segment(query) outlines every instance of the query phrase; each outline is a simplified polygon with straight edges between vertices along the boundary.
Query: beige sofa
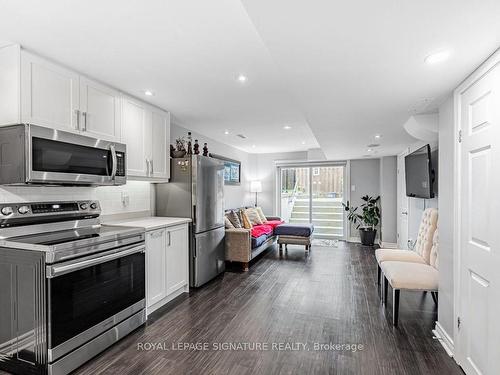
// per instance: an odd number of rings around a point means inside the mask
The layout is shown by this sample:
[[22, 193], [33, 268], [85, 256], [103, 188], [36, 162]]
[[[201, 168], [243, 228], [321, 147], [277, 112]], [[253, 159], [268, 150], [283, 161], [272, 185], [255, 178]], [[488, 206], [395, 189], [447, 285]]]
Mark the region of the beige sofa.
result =
[[[277, 243], [277, 237], [273, 234], [269, 235], [263, 243], [259, 243], [257, 246], [252, 243], [251, 230], [242, 228], [233, 228], [231, 229], [226, 229], [225, 234], [225, 245], [226, 261], [231, 262], [236, 262], [241, 263], [243, 271], [248, 271], [249, 267], [249, 262], [271, 246]], [[266, 216], [269, 221], [281, 219], [279, 217]]]

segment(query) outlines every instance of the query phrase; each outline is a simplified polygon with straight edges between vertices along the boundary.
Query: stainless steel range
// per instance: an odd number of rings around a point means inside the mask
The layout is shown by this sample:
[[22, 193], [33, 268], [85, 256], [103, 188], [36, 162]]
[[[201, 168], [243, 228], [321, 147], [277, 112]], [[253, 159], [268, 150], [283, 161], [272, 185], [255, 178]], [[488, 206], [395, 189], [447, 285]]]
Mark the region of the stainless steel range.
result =
[[0, 369], [19, 374], [67, 374], [144, 323], [145, 319], [145, 234], [142, 228], [100, 225], [100, 207], [97, 201], [73, 201], [68, 202], [0, 204]]

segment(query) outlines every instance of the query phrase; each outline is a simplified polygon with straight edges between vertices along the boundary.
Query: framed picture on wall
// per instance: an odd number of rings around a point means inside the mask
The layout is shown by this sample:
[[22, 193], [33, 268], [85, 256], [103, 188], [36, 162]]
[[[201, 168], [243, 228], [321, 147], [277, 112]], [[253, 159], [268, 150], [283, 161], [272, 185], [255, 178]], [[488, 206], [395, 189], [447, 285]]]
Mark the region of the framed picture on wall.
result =
[[219, 155], [214, 154], [210, 154], [211, 157], [224, 161], [224, 185], [241, 185], [241, 162], [236, 160], [227, 158]]

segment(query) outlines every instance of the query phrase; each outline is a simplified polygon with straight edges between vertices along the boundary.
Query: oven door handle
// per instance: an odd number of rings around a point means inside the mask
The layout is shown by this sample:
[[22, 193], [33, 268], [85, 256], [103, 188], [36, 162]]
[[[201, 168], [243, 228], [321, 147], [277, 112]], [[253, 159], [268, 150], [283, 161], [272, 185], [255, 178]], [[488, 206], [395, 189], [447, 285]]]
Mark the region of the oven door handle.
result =
[[110, 145], [110, 150], [112, 158], [112, 165], [111, 180], [115, 180], [116, 175], [117, 171], [117, 156], [116, 152], [115, 145]]
[[130, 255], [137, 253], [145, 253], [145, 245], [141, 245], [126, 250], [99, 257], [81, 261], [65, 265], [48, 266], [46, 270], [46, 278], [53, 278], [72, 272], [103, 263], [124, 257]]

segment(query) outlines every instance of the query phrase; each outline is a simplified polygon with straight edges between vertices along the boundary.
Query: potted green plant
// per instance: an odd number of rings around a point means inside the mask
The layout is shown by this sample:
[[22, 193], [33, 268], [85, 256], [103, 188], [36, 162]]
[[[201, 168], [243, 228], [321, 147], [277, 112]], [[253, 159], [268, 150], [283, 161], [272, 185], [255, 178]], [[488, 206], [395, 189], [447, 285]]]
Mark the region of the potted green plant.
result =
[[[354, 224], [359, 231], [361, 243], [367, 246], [372, 246], [374, 243], [377, 231], [376, 227], [377, 227], [380, 221], [380, 211], [379, 204], [380, 196], [374, 197], [366, 195], [361, 198], [364, 203], [358, 207], [352, 207], [348, 201], [342, 204], [346, 212], [348, 212], [347, 219]], [[361, 208], [361, 212], [357, 211]]]

